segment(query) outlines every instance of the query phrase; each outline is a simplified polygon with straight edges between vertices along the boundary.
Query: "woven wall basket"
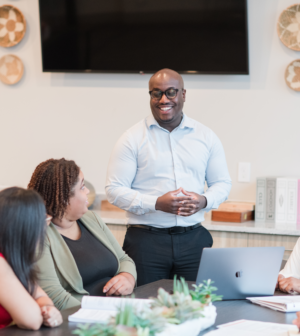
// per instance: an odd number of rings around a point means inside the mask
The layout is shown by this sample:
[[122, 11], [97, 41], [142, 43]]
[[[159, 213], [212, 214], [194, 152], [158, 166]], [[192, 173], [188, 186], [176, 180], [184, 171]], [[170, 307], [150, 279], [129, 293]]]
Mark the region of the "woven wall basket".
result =
[[10, 47], [14, 46], [20, 42], [23, 38], [25, 34], [26, 30], [26, 22], [24, 16], [20, 10], [13, 6], [9, 5], [5, 5], [0, 7], [0, 46], [5, 47]]
[[285, 80], [287, 85], [293, 90], [298, 91], [300, 92], [300, 59], [299, 59], [292, 61], [287, 67], [285, 73]]
[[5, 84], [11, 85], [15, 84], [20, 81], [23, 75], [24, 71], [24, 67], [22, 62], [19, 57], [18, 57], [14, 55], [6, 55], [1, 58], [0, 59], [0, 80]]
[[296, 4], [289, 7], [281, 13], [277, 25], [277, 32], [280, 39], [284, 45], [293, 50], [300, 51], [300, 4]]

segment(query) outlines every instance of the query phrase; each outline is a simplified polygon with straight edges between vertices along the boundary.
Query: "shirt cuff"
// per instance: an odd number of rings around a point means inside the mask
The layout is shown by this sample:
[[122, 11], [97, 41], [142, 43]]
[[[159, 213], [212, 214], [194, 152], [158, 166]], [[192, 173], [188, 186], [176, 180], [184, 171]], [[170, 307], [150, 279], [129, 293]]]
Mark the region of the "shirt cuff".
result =
[[213, 195], [209, 194], [210, 193], [206, 193], [201, 195], [205, 197], [207, 201], [207, 204], [206, 207], [202, 210], [209, 211], [212, 209], [213, 209], [214, 202], [214, 198]]
[[157, 211], [156, 210], [155, 207], [158, 196], [143, 195], [143, 209], [146, 210], [153, 212]]
[[283, 269], [278, 273], [284, 276], [286, 278], [292, 277], [298, 279], [299, 279], [299, 276], [295, 276], [294, 274], [288, 272]]

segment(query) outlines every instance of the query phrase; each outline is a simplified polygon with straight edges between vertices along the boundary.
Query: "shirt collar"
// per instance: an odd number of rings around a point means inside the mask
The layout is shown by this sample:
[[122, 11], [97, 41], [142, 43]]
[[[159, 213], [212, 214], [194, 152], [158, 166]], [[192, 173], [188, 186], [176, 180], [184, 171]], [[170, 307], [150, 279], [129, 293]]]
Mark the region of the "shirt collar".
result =
[[[193, 120], [190, 118], [184, 113], [183, 114], [183, 118], [179, 126], [177, 127], [182, 129], [185, 128], [195, 128], [195, 126]], [[148, 128], [149, 128], [154, 125], [158, 126], [160, 129], [161, 127], [155, 119], [152, 114], [145, 119], [147, 119], [146, 121]]]
[[185, 114], [183, 112], [183, 118], [179, 126], [179, 128], [191, 128], [191, 129], [195, 128], [195, 124], [194, 121]]

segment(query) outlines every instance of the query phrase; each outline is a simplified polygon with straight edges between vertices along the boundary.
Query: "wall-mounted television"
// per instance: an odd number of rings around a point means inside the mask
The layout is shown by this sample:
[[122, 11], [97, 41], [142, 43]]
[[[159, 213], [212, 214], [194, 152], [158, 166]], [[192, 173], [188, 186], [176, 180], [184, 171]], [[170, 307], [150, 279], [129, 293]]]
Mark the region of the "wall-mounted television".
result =
[[115, 73], [153, 73], [162, 68], [170, 68], [182, 73], [211, 74], [249, 74], [248, 57], [247, 0], [39, 0], [42, 55], [43, 72], [92, 72]]

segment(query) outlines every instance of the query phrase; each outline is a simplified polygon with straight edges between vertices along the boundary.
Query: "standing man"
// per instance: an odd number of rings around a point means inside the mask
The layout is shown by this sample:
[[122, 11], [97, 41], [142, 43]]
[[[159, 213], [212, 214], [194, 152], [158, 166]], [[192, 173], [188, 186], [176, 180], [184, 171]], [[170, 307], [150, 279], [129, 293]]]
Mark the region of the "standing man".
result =
[[[106, 187], [106, 194], [109, 202], [127, 211], [128, 227], [123, 247], [124, 251], [135, 261], [137, 269], [137, 282], [138, 286], [162, 279], [172, 279], [175, 274], [195, 282], [203, 247], [212, 247], [213, 241], [211, 235], [201, 224], [204, 219], [204, 212], [216, 208], [227, 199], [231, 186], [231, 182], [222, 145], [217, 136], [208, 128], [183, 114], [183, 107], [186, 96], [182, 77], [175, 70], [163, 69], [154, 74], [149, 82], [150, 105], [152, 114], [135, 125], [124, 133], [117, 143], [113, 151], [108, 168]], [[205, 180], [209, 188], [204, 194]]]

